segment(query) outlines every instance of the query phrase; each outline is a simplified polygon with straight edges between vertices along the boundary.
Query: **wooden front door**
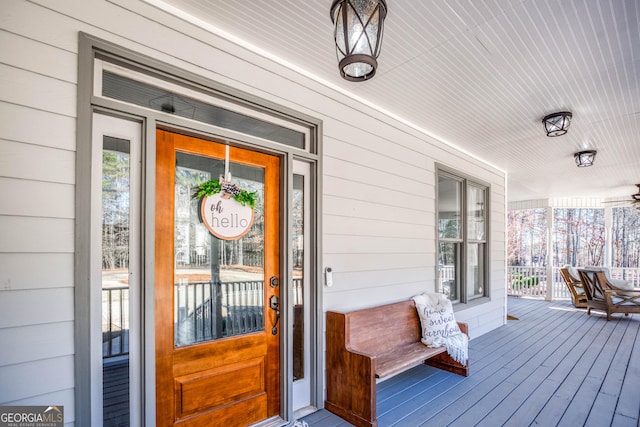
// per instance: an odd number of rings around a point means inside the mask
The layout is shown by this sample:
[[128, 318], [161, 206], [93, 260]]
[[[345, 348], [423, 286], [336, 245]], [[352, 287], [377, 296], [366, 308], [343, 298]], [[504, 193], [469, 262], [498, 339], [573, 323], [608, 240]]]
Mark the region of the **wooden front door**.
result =
[[[214, 142], [157, 130], [155, 239], [156, 406], [158, 426], [180, 425], [191, 426], [245, 426], [280, 414], [279, 288], [279, 158]], [[232, 174], [231, 182], [246, 192], [256, 192], [256, 203], [253, 212], [253, 224], [246, 235], [229, 240], [217, 238], [201, 221], [199, 200], [191, 197], [200, 183], [218, 179], [225, 174], [225, 168]]]

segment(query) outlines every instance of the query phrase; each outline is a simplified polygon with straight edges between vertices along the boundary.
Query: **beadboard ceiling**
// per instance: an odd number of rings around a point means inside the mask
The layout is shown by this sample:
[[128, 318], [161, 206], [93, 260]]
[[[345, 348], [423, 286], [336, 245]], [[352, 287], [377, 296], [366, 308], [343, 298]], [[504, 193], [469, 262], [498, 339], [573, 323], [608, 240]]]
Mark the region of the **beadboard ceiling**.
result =
[[[359, 97], [449, 144], [460, 148], [508, 173], [508, 201], [571, 197], [605, 198], [626, 197], [637, 191], [635, 184], [640, 182], [640, 1], [629, 0], [387, 0], [388, 12], [378, 72], [372, 80], [359, 83], [347, 82], [339, 76], [329, 12], [332, 0], [151, 0], [158, 6], [178, 9], [183, 18], [191, 16], [244, 45], [349, 94]], [[573, 119], [568, 135], [553, 138], [546, 137], [541, 121], [542, 116], [558, 111], [572, 111]], [[594, 167], [576, 168], [572, 153], [586, 149], [598, 150]]]

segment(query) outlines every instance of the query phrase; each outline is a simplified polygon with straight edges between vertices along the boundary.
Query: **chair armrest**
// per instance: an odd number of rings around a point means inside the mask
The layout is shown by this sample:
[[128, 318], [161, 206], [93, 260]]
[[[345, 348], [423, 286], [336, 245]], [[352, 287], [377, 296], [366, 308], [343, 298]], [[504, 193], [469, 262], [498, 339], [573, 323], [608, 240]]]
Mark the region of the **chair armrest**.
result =
[[[604, 297], [606, 302], [608, 306], [619, 308], [625, 307], [627, 309], [638, 310], [640, 313], [640, 290], [631, 291], [623, 290], [616, 290], [610, 289], [604, 291]], [[614, 302], [614, 297], [616, 299]]]

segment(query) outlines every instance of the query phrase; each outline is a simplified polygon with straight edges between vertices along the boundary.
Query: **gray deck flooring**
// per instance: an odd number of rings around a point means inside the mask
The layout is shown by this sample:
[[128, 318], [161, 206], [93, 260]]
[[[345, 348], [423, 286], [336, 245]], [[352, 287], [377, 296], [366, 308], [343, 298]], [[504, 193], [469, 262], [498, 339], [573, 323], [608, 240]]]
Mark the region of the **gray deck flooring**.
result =
[[[594, 312], [588, 317], [584, 309], [576, 309], [567, 301], [550, 302], [510, 297], [508, 301], [508, 313], [518, 318], [491, 332], [470, 341], [470, 376], [466, 378], [427, 366], [419, 366], [378, 384], [377, 409], [379, 426], [437, 426], [515, 426], [595, 426], [640, 426], [640, 316], [615, 314], [610, 322], [602, 313]], [[352, 425], [324, 409], [302, 418], [312, 427], [342, 427]]]
[[124, 359], [118, 362], [111, 362], [103, 366], [103, 427], [125, 427], [129, 426], [129, 366], [128, 359]]

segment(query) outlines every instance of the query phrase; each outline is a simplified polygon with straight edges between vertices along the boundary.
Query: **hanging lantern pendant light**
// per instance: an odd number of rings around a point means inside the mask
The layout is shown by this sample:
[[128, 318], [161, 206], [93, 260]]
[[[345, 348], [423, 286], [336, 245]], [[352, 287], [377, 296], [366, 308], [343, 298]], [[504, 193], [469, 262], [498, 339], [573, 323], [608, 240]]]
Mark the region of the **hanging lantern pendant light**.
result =
[[350, 81], [363, 81], [371, 78], [375, 75], [377, 67], [377, 60], [381, 47], [384, 20], [386, 16], [387, 6], [385, 0], [334, 0], [331, 9], [331, 18], [334, 25], [334, 35], [339, 68], [342, 77]]

